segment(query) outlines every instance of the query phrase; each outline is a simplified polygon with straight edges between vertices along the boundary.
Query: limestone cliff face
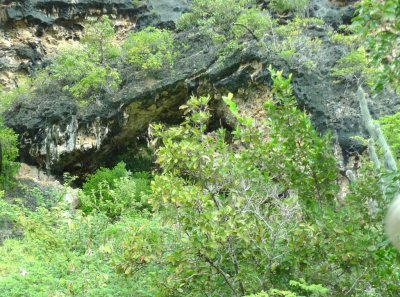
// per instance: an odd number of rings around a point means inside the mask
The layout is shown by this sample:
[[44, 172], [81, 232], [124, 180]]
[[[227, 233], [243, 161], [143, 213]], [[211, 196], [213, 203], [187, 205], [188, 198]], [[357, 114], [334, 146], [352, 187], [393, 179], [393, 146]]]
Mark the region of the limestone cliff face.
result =
[[141, 0], [134, 5], [132, 0], [61, 0], [57, 1], [47, 0], [22, 0], [18, 1], [4, 1], [0, 6], [0, 84], [10, 85], [17, 84], [19, 75], [33, 73], [36, 68], [46, 63], [59, 48], [67, 44], [78, 42], [81, 36], [85, 21], [90, 18], [94, 18], [103, 15], [109, 15], [119, 35], [124, 35], [130, 30], [150, 25], [161, 27], [173, 27], [176, 20], [187, 7], [184, 0], [173, 1], [169, 0]]
[[[108, 1], [86, 0], [24, 0], [22, 1], [3, 1], [0, 7], [0, 84], [8, 86], [17, 85], [21, 75], [31, 74], [48, 63], [59, 48], [69, 44], [79, 42], [86, 20], [108, 14], [121, 40], [129, 31], [151, 26], [173, 29], [176, 21], [188, 8], [186, 0], [141, 0], [134, 3], [132, 0], [112, 0]], [[54, 170], [60, 172], [67, 166], [75, 168], [84, 166], [87, 162], [76, 156], [83, 154], [95, 155], [92, 151], [99, 151], [105, 140], [109, 139], [111, 129], [114, 133], [129, 117], [124, 110], [122, 117], [115, 117], [124, 105], [119, 102], [105, 102], [104, 106], [95, 106], [90, 113], [78, 113], [76, 103], [62, 96], [57, 87], [49, 92], [38, 94], [36, 99], [26, 98], [27, 104], [17, 105], [13, 111], [6, 115], [9, 122], [20, 134], [22, 159], [37, 164], [42, 168]], [[131, 136], [143, 130], [148, 122], [145, 118], [153, 118], [155, 113], [160, 112], [165, 114], [165, 110], [152, 109], [152, 117], [148, 116], [148, 112], [139, 106], [139, 116], [134, 111], [137, 128]], [[165, 107], [176, 104], [173, 99]], [[115, 145], [113, 141], [106, 151], [110, 150]], [[25, 113], [24, 120], [20, 116], [20, 110]], [[147, 83], [150, 89], [153, 83]]]
[[[358, 150], [350, 136], [362, 133], [357, 102], [354, 95], [355, 86], [336, 84], [330, 73], [330, 69], [343, 54], [343, 50], [338, 45], [332, 44], [324, 31], [319, 28], [310, 28], [308, 34], [319, 37], [324, 41], [318, 53], [323, 59], [314, 72], [294, 64], [289, 64], [270, 52], [260, 49], [253, 40], [244, 44], [245, 49], [226, 58], [223, 63], [217, 60], [217, 49], [195, 32], [177, 32], [177, 43], [190, 43], [181, 52], [173, 68], [160, 71], [150, 78], [128, 69], [121, 69], [123, 80], [120, 91], [116, 94], [86, 108], [80, 108], [56, 86], [36, 92], [35, 97], [20, 101], [6, 116], [6, 123], [20, 134], [22, 160], [56, 172], [87, 170], [94, 168], [117, 148], [124, 146], [146, 131], [149, 123], [156, 121], [177, 122], [182, 118], [178, 107], [192, 94], [201, 95], [210, 93], [217, 97], [228, 92], [246, 93], [246, 90], [260, 90], [271, 84], [268, 65], [293, 73], [295, 93], [300, 106], [308, 110], [317, 128], [322, 131], [329, 129], [337, 133], [339, 141], [345, 151]], [[53, 40], [56, 45], [78, 39], [82, 26], [82, 20], [89, 15], [111, 14], [115, 22], [125, 22], [120, 27], [121, 34], [133, 27], [142, 27], [149, 24], [173, 28], [174, 22], [186, 8], [184, 0], [156, 0], [140, 1], [140, 6], [133, 6], [132, 1], [115, 0], [105, 1], [82, 0], [38, 1], [31, 0], [28, 6], [8, 2], [1, 15], [7, 16], [1, 33], [11, 37], [11, 32], [29, 32], [30, 37], [20, 41], [27, 51], [40, 56], [39, 61], [43, 62], [46, 54], [51, 51], [46, 38]], [[335, 26], [348, 19], [353, 11], [351, 7], [335, 5], [328, 1], [313, 0], [312, 14], [323, 18]], [[389, 114], [400, 106], [400, 97], [384, 95], [379, 101], [371, 102], [371, 110], [377, 115]], [[31, 57], [24, 60], [15, 47], [18, 43], [10, 39], [6, 59], [15, 59], [14, 66], [0, 68], [2, 74], [18, 69], [27, 61], [34, 62]], [[25, 42], [34, 36], [36, 46], [31, 46]], [[221, 121], [225, 115], [219, 114]], [[61, 39], [55, 36], [61, 34]]]

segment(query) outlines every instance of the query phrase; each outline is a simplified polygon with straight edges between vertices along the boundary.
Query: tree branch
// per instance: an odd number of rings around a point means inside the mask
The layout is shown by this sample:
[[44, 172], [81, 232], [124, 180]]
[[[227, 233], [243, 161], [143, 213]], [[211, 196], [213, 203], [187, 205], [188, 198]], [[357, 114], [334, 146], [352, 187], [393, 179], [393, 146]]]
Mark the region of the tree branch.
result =
[[239, 296], [229, 279], [228, 275], [219, 267], [207, 256], [199, 252], [198, 255], [205, 259], [206, 262], [208, 263], [220, 273], [218, 274], [221, 274], [225, 281], [236, 297], [238, 297]]
[[[229, 249], [233, 262], [236, 275], [237, 277], [239, 274], [239, 265], [235, 251], [235, 250], [232, 244], [232, 237], [230, 237], [228, 241], [229, 245]], [[238, 283], [239, 281], [239, 286], [242, 296], [246, 295], [245, 292], [245, 290], [242, 282], [239, 278]]]
[[241, 23], [233, 23], [234, 26], [240, 26], [246, 29], [252, 36], [255, 40], [259, 42], [260, 41], [259, 39], [255, 34], [253, 30], [252, 30], [247, 26]]

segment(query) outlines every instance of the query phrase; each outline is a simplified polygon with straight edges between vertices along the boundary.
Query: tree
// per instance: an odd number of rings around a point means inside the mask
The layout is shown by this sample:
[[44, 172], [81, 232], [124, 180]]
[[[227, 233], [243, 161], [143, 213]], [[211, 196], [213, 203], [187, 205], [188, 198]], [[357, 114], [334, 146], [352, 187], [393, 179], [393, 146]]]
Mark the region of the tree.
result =
[[69, 47], [62, 50], [55, 58], [50, 70], [51, 76], [64, 85], [64, 89], [70, 92], [76, 98], [83, 102], [88, 101], [88, 99], [98, 99], [105, 94], [111, 94], [117, 90], [121, 81], [119, 74], [113, 63], [119, 55], [119, 50], [114, 44], [115, 33], [111, 21], [107, 16], [103, 16], [95, 23], [88, 26], [85, 30], [81, 45], [74, 47]]
[[125, 41], [123, 47], [126, 61], [142, 70], [154, 70], [162, 68], [165, 64], [171, 66], [173, 65], [175, 54], [173, 50], [174, 46], [174, 41], [173, 36], [170, 31], [158, 29], [153, 27], [149, 27], [141, 31], [130, 34]]
[[85, 33], [82, 41], [86, 46], [91, 55], [95, 55], [99, 61], [102, 65], [111, 60], [119, 56], [119, 52], [118, 48], [114, 45], [115, 41], [115, 31], [112, 25], [112, 23], [108, 16], [101, 16], [100, 19], [89, 26], [85, 29]]
[[[179, 126], [166, 129], [161, 125], [153, 126], [154, 134], [162, 144], [157, 151], [157, 161], [162, 171], [153, 179], [151, 203], [161, 222], [168, 229], [162, 236], [149, 235], [149, 229], [136, 230], [132, 237], [130, 250], [135, 254], [128, 253], [123, 263], [124, 271], [129, 273], [147, 265], [157, 263], [162, 267], [169, 267], [169, 276], [163, 283], [162, 289], [165, 296], [241, 296], [277, 285], [286, 285], [290, 274], [288, 266], [290, 261], [287, 257], [291, 248], [297, 246], [295, 231], [303, 218], [311, 215], [305, 208], [331, 204], [336, 190], [335, 180], [336, 176], [335, 162], [328, 147], [328, 137], [321, 138], [313, 129], [307, 116], [295, 108], [290, 79], [285, 79], [282, 74], [271, 69], [274, 85], [274, 99], [265, 104], [267, 118], [260, 121], [240, 114], [231, 94], [223, 98], [238, 123], [232, 133], [222, 129], [207, 134], [207, 124], [211, 116], [208, 104], [210, 97], [191, 98], [183, 108], [186, 115], [184, 123]], [[146, 245], [144, 238], [153, 238]]]

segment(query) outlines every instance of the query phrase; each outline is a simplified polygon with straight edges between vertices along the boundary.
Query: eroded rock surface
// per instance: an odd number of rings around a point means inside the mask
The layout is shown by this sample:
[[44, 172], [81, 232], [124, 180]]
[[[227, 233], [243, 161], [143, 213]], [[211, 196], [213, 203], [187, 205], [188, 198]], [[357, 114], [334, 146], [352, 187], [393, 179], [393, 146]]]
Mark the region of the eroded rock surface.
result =
[[[323, 28], [311, 27], [308, 34], [321, 38], [323, 44], [317, 53], [321, 58], [316, 69], [309, 69], [295, 62], [289, 63], [252, 41], [245, 42], [243, 51], [233, 53], [222, 62], [217, 57], [218, 48], [210, 44], [209, 40], [194, 32], [181, 32], [177, 37], [177, 44], [186, 44], [172, 69], [165, 69], [156, 73], [151, 77], [132, 70], [128, 67], [121, 69], [123, 83], [119, 92], [85, 108], [80, 107], [56, 85], [37, 91], [34, 97], [21, 100], [6, 116], [6, 123], [20, 134], [21, 142], [21, 159], [57, 173], [68, 171], [72, 172], [89, 171], [95, 168], [117, 148], [125, 146], [147, 130], [149, 123], [160, 121], [172, 123], [178, 122], [182, 119], [179, 107], [191, 94], [204, 95], [210, 93], [218, 97], [229, 92], [246, 94], [246, 90], [256, 90], [271, 84], [268, 66], [293, 73], [293, 86], [300, 106], [309, 112], [317, 129], [321, 131], [330, 130], [337, 134], [339, 141], [345, 154], [360, 149], [350, 136], [364, 133], [360, 120], [358, 104], [355, 97], [356, 85], [336, 83], [329, 71], [338, 59], [345, 53], [340, 45], [331, 43]], [[400, 97], [392, 94], [383, 94], [379, 100], [370, 100], [371, 110], [376, 117], [396, 111], [400, 104]], [[168, 17], [173, 21], [185, 8], [180, 1], [165, 0], [157, 2], [152, 9], [163, 10], [167, 5], [174, 11], [167, 15], [160, 15], [163, 25], [168, 25]], [[319, 12], [327, 21], [332, 14], [332, 23], [343, 19], [343, 8], [324, 1], [326, 9]], [[267, 35], [265, 44], [272, 44]], [[147, 19], [145, 23], [151, 24], [151, 19]], [[223, 121], [224, 114], [218, 114]]]
[[104, 15], [109, 15], [118, 34], [124, 36], [129, 31], [145, 27], [149, 25], [166, 28], [174, 28], [175, 22], [183, 12], [187, 10], [186, 0], [140, 0], [136, 4], [131, 0], [112, 0], [108, 1], [92, 0], [62, 0], [58, 1], [46, 0], [24, 0], [22, 1], [7, 1], [0, 5], [0, 84], [7, 85], [16, 85], [20, 75], [31, 74], [44, 63], [61, 47], [79, 41], [86, 21], [90, 18], [94, 18]]
[[355, 11], [354, 5], [351, 5], [357, 1], [349, 0], [310, 0], [310, 16], [315, 17], [322, 19], [336, 28], [343, 24], [350, 24]]

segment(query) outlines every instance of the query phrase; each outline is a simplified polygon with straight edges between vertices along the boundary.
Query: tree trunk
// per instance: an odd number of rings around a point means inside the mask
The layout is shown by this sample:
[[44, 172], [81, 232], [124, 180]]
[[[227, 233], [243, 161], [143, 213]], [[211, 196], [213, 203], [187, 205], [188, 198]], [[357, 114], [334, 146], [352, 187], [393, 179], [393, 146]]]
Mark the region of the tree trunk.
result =
[[[374, 162], [375, 168], [379, 170], [381, 166], [381, 161], [379, 160], [374, 147], [374, 143], [378, 144], [382, 149], [384, 155], [383, 158], [384, 169], [388, 172], [397, 173], [397, 164], [394, 158], [387, 142], [378, 123], [374, 123], [370, 114], [363, 89], [359, 87], [357, 94], [361, 110], [361, 115], [365, 126], [369, 133], [371, 138], [369, 142], [369, 152], [371, 160]], [[396, 248], [400, 251], [400, 192], [398, 182], [395, 186], [398, 190], [393, 194], [391, 192], [388, 198], [388, 192], [386, 189], [394, 185], [390, 185], [394, 182], [390, 177], [383, 176], [380, 181], [381, 183], [381, 190], [385, 198], [392, 201], [388, 209], [385, 221], [385, 229], [389, 239]]]

